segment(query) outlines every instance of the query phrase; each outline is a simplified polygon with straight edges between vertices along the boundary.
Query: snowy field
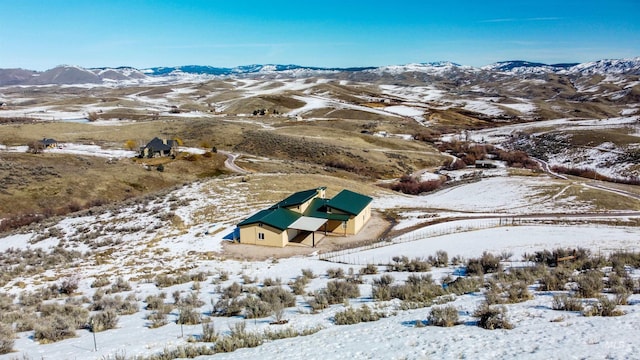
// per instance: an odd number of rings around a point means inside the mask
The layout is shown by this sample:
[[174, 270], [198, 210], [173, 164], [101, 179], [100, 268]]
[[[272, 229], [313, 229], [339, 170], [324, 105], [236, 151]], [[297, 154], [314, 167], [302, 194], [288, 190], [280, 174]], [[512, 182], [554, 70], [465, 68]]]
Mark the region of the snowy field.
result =
[[[160, 289], [151, 281], [134, 279], [144, 274], [173, 269], [187, 269], [191, 273], [202, 271], [210, 274], [199, 284], [198, 297], [206, 304], [197, 309], [205, 319], [220, 295], [216, 289], [255, 277], [257, 287], [265, 278], [280, 279], [284, 285], [298, 277], [303, 269], [311, 269], [317, 276], [304, 288], [307, 293], [327, 287], [327, 269], [342, 268], [347, 274], [352, 268], [356, 273], [368, 263], [388, 263], [393, 256], [426, 257], [444, 249], [450, 256], [477, 257], [484, 251], [511, 254], [511, 261], [519, 261], [523, 254], [538, 250], [580, 246], [604, 253], [620, 249], [638, 251], [639, 229], [627, 226], [581, 225], [493, 226], [479, 230], [489, 219], [472, 219], [420, 228], [394, 239], [398, 244], [338, 256], [334, 262], [321, 261], [318, 254], [254, 262], [223, 259], [222, 244], [239, 220], [267, 205], [245, 198], [251, 184], [214, 179], [189, 185], [149, 202], [103, 213], [65, 219], [56, 224], [48, 237], [39, 232], [16, 234], [0, 239], [0, 250], [11, 248], [51, 248], [64, 240], [67, 248], [88, 251], [96, 244], [111, 241], [117, 250], [105, 264], [75, 262], [55, 271], [61, 277], [77, 274], [81, 279], [78, 293], [90, 297], [97, 291], [89, 286], [97, 276], [105, 275], [112, 279], [119, 275], [131, 280], [132, 289], [121, 295], [133, 294], [138, 300], [140, 312], [119, 317], [117, 328], [96, 333], [97, 351], [94, 351], [92, 332], [77, 329], [76, 337], [51, 344], [38, 344], [30, 331], [20, 333], [14, 345], [15, 353], [0, 356], [2, 360], [17, 358], [40, 359], [113, 359], [118, 355], [147, 356], [181, 345], [202, 334], [202, 325], [181, 326], [175, 322], [179, 313], [174, 309], [168, 316], [169, 324], [155, 329], [150, 329], [143, 299], [159, 292], [189, 294], [194, 287], [193, 281]], [[373, 303], [372, 282], [381, 275], [363, 275], [359, 298], [350, 300], [350, 306], [357, 307], [367, 304], [391, 315], [375, 322], [352, 325], [335, 325], [333, 318], [345, 305], [334, 305], [316, 314], [310, 313], [307, 295], [296, 296], [296, 305], [285, 310], [286, 325], [270, 325], [271, 317], [246, 321], [248, 331], [278, 330], [284, 327], [302, 330], [321, 326], [322, 330], [312, 335], [268, 342], [256, 348], [215, 355], [216, 359], [241, 359], [250, 357], [280, 359], [351, 359], [495, 358], [634, 358], [640, 350], [636, 335], [640, 325], [640, 295], [631, 295], [629, 305], [618, 306], [627, 314], [619, 317], [586, 317], [576, 312], [551, 311], [552, 292], [536, 292], [532, 300], [507, 306], [514, 329], [489, 331], [479, 328], [471, 314], [484, 297], [480, 292], [458, 296], [450, 303], [458, 309], [461, 324], [450, 328], [429, 327], [416, 328], [416, 321], [425, 321], [431, 309], [398, 310], [399, 300]], [[590, 209], [590, 203], [561, 198], [563, 185], [546, 178], [495, 177], [419, 197], [382, 193], [375, 197], [374, 210], [396, 210], [400, 214], [398, 230], [417, 225], [427, 217], [502, 215], [521, 215], [529, 213], [581, 212]], [[233, 324], [245, 321], [241, 316], [211, 318], [217, 331], [225, 335]], [[2, 289], [8, 293], [17, 294], [24, 289], [12, 285], [21, 280], [25, 291], [38, 287], [37, 277], [16, 279]], [[447, 275], [458, 274], [460, 267], [450, 266], [445, 268], [434, 268], [430, 273], [436, 281]], [[178, 220], [165, 220], [162, 212], [181, 201], [175, 212]], [[387, 272], [398, 281], [403, 281], [411, 273]], [[96, 233], [91, 241], [82, 240], [82, 233]], [[228, 273], [228, 279], [214, 284], [222, 272]], [[640, 216], [636, 214], [621, 216], [622, 220]], [[379, 271], [384, 274], [385, 266], [379, 266]], [[637, 268], [632, 276], [640, 277]], [[241, 208], [233, 204], [247, 204]]]

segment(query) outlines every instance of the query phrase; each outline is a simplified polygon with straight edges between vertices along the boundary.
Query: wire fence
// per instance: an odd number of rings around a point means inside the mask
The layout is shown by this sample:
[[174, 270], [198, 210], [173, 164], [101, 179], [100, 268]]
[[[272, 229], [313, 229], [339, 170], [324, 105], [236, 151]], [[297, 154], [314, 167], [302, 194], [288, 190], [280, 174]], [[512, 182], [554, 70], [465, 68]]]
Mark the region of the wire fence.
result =
[[604, 226], [615, 226], [615, 223], [599, 223], [583, 219], [533, 218], [527, 218], [509, 217], [507, 218], [500, 218], [456, 221], [449, 223], [429, 227], [423, 230], [389, 239], [372, 239], [367, 244], [351, 248], [343, 249], [319, 254], [319, 259], [326, 261], [340, 263], [346, 263], [356, 265], [363, 265], [375, 263], [374, 259], [367, 260], [366, 255], [358, 256], [348, 256], [356, 253], [388, 246], [442, 236], [460, 233], [501, 227], [520, 226], [571, 226], [579, 224], [588, 224], [595, 227]]

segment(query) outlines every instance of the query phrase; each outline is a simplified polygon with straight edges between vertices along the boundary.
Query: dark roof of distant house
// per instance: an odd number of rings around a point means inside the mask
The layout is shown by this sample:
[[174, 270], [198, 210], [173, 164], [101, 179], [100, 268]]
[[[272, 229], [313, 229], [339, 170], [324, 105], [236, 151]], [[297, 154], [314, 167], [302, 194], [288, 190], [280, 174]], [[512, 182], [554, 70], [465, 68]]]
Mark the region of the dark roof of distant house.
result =
[[364, 195], [348, 190], [344, 189], [334, 197], [328, 201], [326, 205], [330, 207], [352, 215], [356, 215], [360, 213], [365, 207], [369, 205], [374, 198]]
[[243, 221], [238, 224], [238, 227], [258, 223], [262, 223], [278, 229], [284, 231], [294, 222], [302, 216], [302, 215], [293, 211], [283, 208], [271, 208], [262, 210]]
[[322, 218], [330, 220], [336, 220], [345, 221], [349, 220], [349, 215], [344, 214], [328, 213], [326, 204], [330, 201], [328, 199], [317, 198], [312, 201], [310, 205], [305, 212], [304, 215], [309, 217]]
[[44, 138], [38, 142], [42, 143], [44, 145], [50, 145], [57, 144], [57, 141], [55, 139], [49, 138]]
[[271, 207], [272, 209], [280, 207], [285, 208], [296, 206], [300, 205], [315, 197], [318, 193], [318, 189], [325, 189], [323, 188], [314, 188], [316, 189], [311, 189], [297, 192], [289, 196]]
[[153, 151], [167, 151], [169, 150], [176, 145], [174, 140], [166, 140], [166, 145], [163, 140], [157, 137], [155, 137], [146, 145], [146, 149], [147, 147]]

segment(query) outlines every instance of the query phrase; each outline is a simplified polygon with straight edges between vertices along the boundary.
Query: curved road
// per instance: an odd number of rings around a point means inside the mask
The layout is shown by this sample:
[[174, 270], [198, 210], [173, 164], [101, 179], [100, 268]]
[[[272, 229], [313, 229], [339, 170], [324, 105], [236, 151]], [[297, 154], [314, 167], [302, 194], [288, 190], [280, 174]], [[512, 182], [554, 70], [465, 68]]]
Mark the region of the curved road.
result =
[[226, 168], [234, 172], [242, 174], [246, 174], [250, 172], [247, 171], [235, 164], [235, 160], [241, 155], [237, 154], [234, 154], [226, 151], [220, 150], [217, 151], [227, 157], [224, 164]]

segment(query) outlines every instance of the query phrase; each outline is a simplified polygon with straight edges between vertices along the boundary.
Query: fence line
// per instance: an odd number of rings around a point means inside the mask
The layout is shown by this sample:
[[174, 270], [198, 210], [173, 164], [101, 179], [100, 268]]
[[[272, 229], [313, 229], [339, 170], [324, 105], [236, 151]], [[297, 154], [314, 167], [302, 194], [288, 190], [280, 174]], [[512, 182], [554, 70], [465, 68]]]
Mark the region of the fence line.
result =
[[[463, 220], [472, 223], [453, 225], [451, 223], [449, 227], [429, 228], [425, 230], [389, 239], [377, 239], [368, 244], [351, 248], [327, 252], [319, 254], [319, 259], [331, 262], [346, 262], [339, 260], [347, 255], [363, 251], [375, 249], [383, 247], [435, 237], [460, 233], [500, 227], [515, 226], [549, 225], [562, 226], [574, 225], [577, 223], [584, 223], [586, 220], [576, 219], [555, 219], [540, 217], [542, 218], [529, 218], [507, 217], [508, 218], [485, 219], [481, 219], [481, 222], [477, 222], [473, 219]], [[591, 226], [613, 226], [610, 224], [590, 223]]]

